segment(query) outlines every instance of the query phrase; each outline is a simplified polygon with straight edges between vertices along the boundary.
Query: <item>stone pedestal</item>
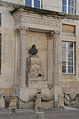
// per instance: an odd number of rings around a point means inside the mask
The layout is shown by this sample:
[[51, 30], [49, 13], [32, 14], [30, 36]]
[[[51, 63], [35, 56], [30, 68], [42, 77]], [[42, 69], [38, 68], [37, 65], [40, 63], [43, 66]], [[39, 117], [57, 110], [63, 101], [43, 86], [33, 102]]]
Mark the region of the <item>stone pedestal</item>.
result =
[[3, 95], [0, 95], [0, 109], [4, 109], [5, 107], [5, 101]]
[[45, 119], [44, 114], [44, 112], [36, 112], [36, 119]]
[[64, 109], [64, 98], [63, 94], [59, 94], [58, 99], [58, 107], [62, 109]]

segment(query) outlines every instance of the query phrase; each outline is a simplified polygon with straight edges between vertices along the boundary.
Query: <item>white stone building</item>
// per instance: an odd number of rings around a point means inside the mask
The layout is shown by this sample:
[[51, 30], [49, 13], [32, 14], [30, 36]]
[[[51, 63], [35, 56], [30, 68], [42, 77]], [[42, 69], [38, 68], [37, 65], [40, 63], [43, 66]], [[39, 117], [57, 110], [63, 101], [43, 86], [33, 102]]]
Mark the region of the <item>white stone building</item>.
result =
[[[1, 99], [4, 94], [7, 103], [8, 101], [12, 107], [16, 101], [19, 108], [33, 108], [34, 102], [35, 102], [38, 107], [43, 106], [40, 108], [49, 109], [60, 106], [64, 106], [64, 94], [68, 94], [66, 98], [67, 98], [69, 94], [71, 98], [70, 97], [71, 102], [74, 97], [75, 105], [77, 101], [78, 96], [76, 96], [79, 92], [79, 15], [79, 0], [23, 0], [0, 0], [0, 91]], [[36, 45], [36, 50], [35, 48]]]

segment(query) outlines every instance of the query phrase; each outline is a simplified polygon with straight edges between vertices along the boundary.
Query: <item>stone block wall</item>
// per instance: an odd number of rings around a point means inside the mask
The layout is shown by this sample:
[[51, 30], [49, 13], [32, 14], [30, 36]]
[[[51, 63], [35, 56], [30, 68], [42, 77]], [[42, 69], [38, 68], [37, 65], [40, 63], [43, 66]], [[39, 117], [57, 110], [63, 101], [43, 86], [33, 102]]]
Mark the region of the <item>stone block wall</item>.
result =
[[48, 0], [50, 1], [46, 0], [43, 0], [43, 4], [42, 2], [43, 5], [43, 9], [54, 11], [57, 11], [62, 12], [62, 0]]
[[[14, 93], [15, 93], [24, 101], [28, 101], [31, 97], [35, 96], [38, 90], [41, 90], [41, 95], [47, 99], [49, 100], [52, 99], [56, 98], [55, 102], [56, 101], [58, 101], [58, 98], [59, 92], [62, 96], [62, 93], [69, 93], [74, 98], [75, 94], [79, 93], [79, 21], [74, 18], [73, 19], [65, 18], [64, 19], [60, 18], [55, 18], [47, 16], [29, 12], [25, 12], [20, 15], [21, 11], [17, 12], [15, 20], [14, 16], [8, 12], [14, 9], [12, 7], [8, 7], [0, 6], [1, 20], [0, 32], [2, 35], [2, 56], [0, 80], [0, 94], [5, 95], [9, 95], [9, 96]], [[62, 74], [62, 41], [72, 41], [76, 43], [76, 74], [72, 75], [66, 75]], [[29, 56], [30, 56], [29, 51], [31, 48], [33, 44], [35, 44], [37, 49], [38, 49], [38, 54], [37, 52], [35, 61], [39, 64], [39, 59], [40, 61], [41, 72], [43, 75], [43, 77], [39, 78], [36, 79], [31, 77], [28, 82], [29, 86], [27, 88], [26, 81], [28, 79], [25, 79], [26, 75], [26, 73], [22, 74], [22, 78], [20, 74], [21, 68], [23, 68], [22, 72], [21, 73], [26, 70], [27, 61], [26, 61]], [[43, 103], [45, 109], [46, 108], [51, 108], [51, 102], [52, 104], [52, 108], [54, 103], [53, 101], [49, 101], [48, 105], [47, 102]], [[62, 26], [63, 24], [68, 25], [66, 33], [62, 31]], [[75, 31], [75, 33], [69, 33], [68, 29], [69, 30], [74, 31], [74, 30], [69, 27], [70, 26], [75, 26]], [[59, 103], [63, 105], [63, 101], [62, 97], [61, 96], [60, 99]], [[25, 56], [23, 57], [25, 62], [22, 62], [22, 64], [20, 64], [23, 55]], [[58, 5], [59, 4], [54, 3], [58, 1], [54, 1], [50, 4]], [[23, 35], [20, 30], [24, 29], [25, 33]], [[20, 50], [21, 44], [24, 42], [23, 46]], [[34, 67], [36, 70], [37, 66], [35, 63]], [[60, 9], [60, 11], [62, 10], [58, 7], [52, 7], [55, 8]], [[16, 92], [14, 92], [14, 88], [16, 88], [17, 86]], [[18, 16], [20, 16], [20, 18], [18, 21]], [[24, 50], [23, 54], [24, 53], [22, 56], [21, 54]], [[31, 59], [32, 62], [35, 59]], [[33, 104], [29, 106], [33, 107]], [[50, 9], [45, 6], [43, 6], [47, 8], [48, 9]], [[20, 67], [20, 66], [24, 66], [24, 67]], [[50, 84], [48, 87], [48, 83]], [[25, 48], [25, 49], [22, 48], [26, 47]], [[52, 9], [55, 10], [57, 9]], [[53, 43], [54, 40], [54, 45]], [[49, 49], [47, 48], [50, 47]]]
[[[68, 30], [68, 31], [64, 32], [63, 31], [62, 29], [61, 43], [59, 47], [60, 47], [61, 51], [60, 56], [60, 65], [59, 63], [60, 66], [59, 67], [63, 66], [62, 65], [62, 48], [61, 50], [62, 47], [62, 41], [66, 41], [69, 42], [69, 41], [77, 43], [76, 44], [76, 73], [72, 75], [70, 73], [69, 75], [67, 74], [68, 75], [62, 74], [62, 68], [59, 68], [59, 73], [60, 71], [59, 76], [60, 74], [59, 78], [60, 82], [59, 80], [60, 86], [61, 88], [62, 86], [62, 92], [68, 94], [70, 94], [73, 99], [76, 95], [77, 94], [79, 93], [79, 67], [78, 69], [79, 65], [78, 66], [79, 62], [79, 54], [78, 56], [79, 52], [78, 54], [79, 50], [79, 41], [78, 43], [79, 35], [79, 31], [78, 27], [79, 29], [79, 25], [78, 21], [74, 20], [64, 19], [63, 21], [62, 19], [62, 24], [69, 25], [70, 25], [70, 27], [65, 30]], [[72, 25], [73, 26], [75, 26], [75, 32], [71, 33], [70, 32], [69, 34], [69, 30], [72, 31], [74, 30], [70, 30]]]
[[9, 11], [13, 9], [12, 8], [8, 8], [1, 6], [0, 5], [1, 20], [0, 32], [2, 35], [2, 50], [0, 51], [2, 51], [1, 55], [2, 53], [1, 58], [1, 67], [0, 82], [0, 94], [9, 95], [12, 93], [13, 82], [14, 78], [14, 66], [15, 64], [14, 62], [15, 58], [14, 60], [15, 54], [14, 55], [15, 49], [15, 33], [14, 28], [15, 30], [14, 26], [14, 22], [13, 18], [10, 14]]

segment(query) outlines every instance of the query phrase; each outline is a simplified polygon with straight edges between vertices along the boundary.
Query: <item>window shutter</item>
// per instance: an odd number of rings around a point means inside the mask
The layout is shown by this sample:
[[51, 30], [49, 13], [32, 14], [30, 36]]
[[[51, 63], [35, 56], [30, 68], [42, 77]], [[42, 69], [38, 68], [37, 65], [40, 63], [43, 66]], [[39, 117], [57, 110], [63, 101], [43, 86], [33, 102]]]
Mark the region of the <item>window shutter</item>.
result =
[[40, 8], [40, 0], [34, 0], [34, 7], [36, 8]]
[[27, 6], [31, 7], [32, 5], [32, 0], [26, 0], [26, 6]]

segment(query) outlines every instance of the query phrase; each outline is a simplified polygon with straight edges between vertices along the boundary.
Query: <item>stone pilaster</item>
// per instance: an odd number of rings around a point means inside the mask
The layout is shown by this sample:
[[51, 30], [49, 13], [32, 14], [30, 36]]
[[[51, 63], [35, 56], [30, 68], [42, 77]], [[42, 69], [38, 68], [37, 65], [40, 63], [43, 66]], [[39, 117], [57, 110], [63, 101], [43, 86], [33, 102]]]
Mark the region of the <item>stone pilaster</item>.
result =
[[48, 87], [51, 88], [53, 87], [53, 31], [52, 33], [51, 31], [50, 36], [48, 40]]
[[59, 56], [58, 51], [58, 44], [59, 36], [60, 32], [56, 31], [52, 31], [50, 34], [51, 38], [50, 36], [51, 39], [49, 39], [48, 44], [48, 86], [49, 84], [51, 88], [52, 87], [55, 85], [58, 85], [58, 54]]
[[59, 70], [58, 72], [59, 68], [58, 70], [59, 65], [58, 67], [59, 61], [59, 56], [60, 54], [58, 52], [59, 49], [57, 48], [59, 48], [58, 43], [60, 39], [60, 32], [58, 31], [54, 31], [53, 34], [53, 72], [54, 76], [53, 74], [54, 81], [54, 85], [60, 85], [58, 84], [59, 80], [58, 82], [59, 74]]
[[62, 95], [62, 91], [59, 85], [59, 54], [60, 56], [59, 52], [59, 48], [60, 36], [60, 32], [58, 31], [54, 31], [53, 34], [53, 81], [54, 89], [53, 87], [54, 93], [55, 108], [56, 107], [57, 107], [59, 102], [59, 98], [58, 98], [61, 93]]
[[[26, 82], [26, 54], [27, 56], [26, 51], [26, 36], [28, 31], [28, 27], [27, 29], [19, 29], [19, 46], [18, 50], [20, 51], [17, 51], [19, 55], [18, 54], [19, 58], [18, 64], [19, 66], [18, 65], [19, 69], [18, 71], [19, 73], [18, 79], [16, 80], [18, 80], [16, 89], [16, 93], [20, 98], [21, 99], [24, 101], [27, 101], [28, 99], [28, 89], [25, 82]], [[19, 102], [19, 107], [23, 106], [22, 105], [22, 102]]]
[[20, 32], [20, 86], [23, 87], [25, 86], [26, 74], [26, 29], [21, 29]]

